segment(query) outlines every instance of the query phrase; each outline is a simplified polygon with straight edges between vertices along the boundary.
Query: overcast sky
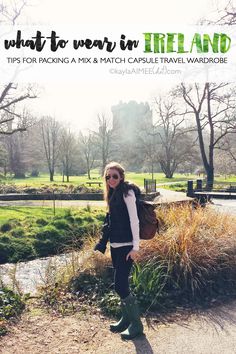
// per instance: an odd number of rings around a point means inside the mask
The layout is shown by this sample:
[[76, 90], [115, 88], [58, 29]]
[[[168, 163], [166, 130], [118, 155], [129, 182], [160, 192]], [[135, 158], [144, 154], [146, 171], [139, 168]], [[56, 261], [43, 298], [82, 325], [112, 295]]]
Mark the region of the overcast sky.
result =
[[[215, 9], [216, 0], [171, 0], [167, 1], [149, 0], [144, 1], [130, 0], [115, 1], [109, 0], [91, 1], [69, 0], [65, 1], [59, 0], [31, 0], [31, 5], [24, 10], [24, 22], [30, 24], [45, 24], [49, 25], [74, 24], [85, 25], [90, 24], [95, 32], [97, 27], [105, 24], [111, 33], [113, 25], [125, 25], [150, 24], [155, 25], [159, 28], [164, 24], [168, 25], [195, 24], [200, 18], [205, 17]], [[153, 97], [160, 89], [160, 85], [158, 81], [154, 83], [148, 81], [148, 76], [142, 81], [137, 83], [133, 80], [127, 79], [118, 80], [117, 78], [108, 83], [101, 80], [97, 80], [93, 82], [81, 82], [75, 83], [63, 82], [56, 84], [51, 82], [41, 86], [41, 91], [40, 96], [33, 105], [34, 109], [37, 114], [52, 115], [58, 120], [65, 121], [75, 130], [93, 128], [96, 121], [96, 115], [99, 113], [105, 113], [108, 117], [112, 117], [110, 107], [116, 104], [121, 100], [125, 102], [131, 100], [152, 102]], [[171, 86], [169, 82], [165, 86], [167, 87]], [[161, 86], [163, 89], [163, 82]]]

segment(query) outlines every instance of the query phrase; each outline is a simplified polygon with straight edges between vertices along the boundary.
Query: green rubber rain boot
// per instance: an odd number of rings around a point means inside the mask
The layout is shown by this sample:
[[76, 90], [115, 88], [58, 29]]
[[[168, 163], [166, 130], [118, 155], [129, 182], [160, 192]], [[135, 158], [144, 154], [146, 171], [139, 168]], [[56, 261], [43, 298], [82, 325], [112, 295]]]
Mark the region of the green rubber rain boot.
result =
[[128, 315], [126, 311], [125, 305], [121, 299], [121, 306], [122, 316], [121, 318], [118, 322], [110, 324], [110, 330], [115, 333], [119, 333], [123, 331], [128, 328], [128, 327], [130, 323]]
[[127, 313], [130, 321], [130, 325], [129, 326], [126, 330], [121, 333], [121, 338], [124, 339], [129, 340], [141, 335], [143, 335], [143, 326], [140, 317], [138, 304], [135, 297], [130, 294], [127, 298], [123, 300], [125, 307]]

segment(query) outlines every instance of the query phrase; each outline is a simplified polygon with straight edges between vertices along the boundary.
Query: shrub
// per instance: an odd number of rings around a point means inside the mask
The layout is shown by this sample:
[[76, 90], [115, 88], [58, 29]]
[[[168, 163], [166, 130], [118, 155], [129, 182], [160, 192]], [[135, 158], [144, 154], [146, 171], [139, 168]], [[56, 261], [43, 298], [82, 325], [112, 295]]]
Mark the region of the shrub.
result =
[[88, 271], [83, 273], [82, 273], [72, 281], [71, 287], [73, 288], [73, 291], [78, 293], [82, 292], [86, 294], [89, 297], [95, 293], [97, 289], [99, 291], [102, 285], [101, 280], [96, 276], [96, 274], [92, 274], [92, 272]]
[[13, 229], [11, 233], [13, 237], [20, 238], [24, 237], [25, 236], [25, 232], [23, 227], [15, 227], [17, 228]]
[[78, 225], [83, 223], [83, 218], [79, 216], [76, 216], [74, 220], [75, 220], [76, 224], [78, 224]]
[[[137, 270], [136, 288], [148, 288], [150, 280], [155, 273], [160, 275], [160, 264], [164, 271], [164, 278], [162, 275], [162, 295], [174, 296], [177, 294], [179, 299], [188, 299], [195, 300], [209, 296], [211, 297], [225, 289], [233, 289], [236, 284], [236, 241], [234, 236], [236, 232], [236, 225], [235, 218], [225, 214], [218, 213], [211, 209], [198, 208], [194, 211], [191, 206], [177, 206], [169, 208], [162, 208], [157, 212], [165, 222], [165, 230], [162, 234], [146, 243], [144, 242], [139, 258], [139, 262], [140, 266], [144, 265], [144, 270]], [[150, 273], [145, 279], [145, 268], [149, 269]]]
[[25, 235], [26, 237], [32, 239], [30, 238], [35, 238], [35, 235], [40, 232], [41, 227], [40, 229], [40, 227], [36, 227], [32, 226], [33, 227], [30, 227], [27, 231]]
[[0, 229], [2, 233], [3, 232], [7, 232], [11, 230], [12, 226], [9, 222], [5, 222], [7, 223], [2, 224]]
[[14, 250], [13, 246], [7, 243], [1, 242], [1, 237], [0, 239], [0, 264], [3, 264], [9, 262], [10, 257], [13, 255], [14, 251]]
[[48, 225], [35, 235], [36, 240], [35, 238], [34, 244], [33, 242], [36, 251], [39, 256], [45, 256], [52, 255], [57, 253], [59, 247], [62, 247], [66, 245], [66, 239], [63, 232], [58, 230], [52, 225]]
[[74, 218], [73, 216], [65, 216], [65, 217], [68, 223], [69, 222], [73, 224], [75, 219]]
[[17, 219], [13, 218], [11, 219], [8, 220], [8, 221], [11, 225], [11, 230], [13, 227], [20, 226], [21, 225], [21, 221]]
[[93, 222], [96, 220], [91, 216], [85, 216], [84, 218], [84, 222], [85, 221], [89, 223]]
[[138, 263], [134, 264], [131, 281], [131, 286], [134, 292], [137, 296], [140, 302], [144, 306], [155, 306], [159, 304], [161, 299], [167, 295], [163, 290], [167, 283], [169, 275], [168, 270], [165, 263], [160, 261], [155, 258], [153, 258], [142, 264]]
[[8, 243], [8, 245], [11, 241], [11, 237], [7, 235], [2, 235], [4, 236], [0, 236], [0, 241], [4, 243]]
[[19, 315], [22, 310], [24, 307], [24, 305], [21, 299], [20, 295], [17, 294], [13, 292], [13, 291], [6, 288], [0, 288], [0, 319], [8, 319], [11, 317]]
[[0, 287], [0, 336], [6, 334], [7, 332], [6, 320], [12, 317], [18, 316], [21, 313], [25, 306], [24, 302], [20, 296], [20, 295], [16, 294], [12, 291], [4, 287]]
[[52, 224], [59, 230], [66, 230], [70, 229], [70, 226], [67, 220], [63, 219], [57, 219], [59, 220], [54, 220]]
[[103, 222], [105, 218], [105, 213], [103, 213], [99, 214], [101, 213], [97, 214], [96, 219], [99, 221]]
[[89, 213], [93, 212], [92, 211], [91, 205], [90, 204], [86, 204], [88, 205], [84, 208], [82, 209], [85, 211]]
[[69, 284], [69, 289], [75, 294], [82, 300], [90, 304], [94, 303], [101, 308], [104, 314], [111, 315], [115, 316], [119, 314], [120, 310], [119, 305], [119, 297], [110, 290], [113, 278], [113, 274], [110, 267], [106, 267], [101, 274], [98, 270], [95, 273], [93, 269], [88, 269], [80, 273], [76, 276], [72, 278]]
[[42, 226], [46, 226], [48, 223], [48, 221], [43, 218], [39, 218], [36, 220], [36, 224]]
[[98, 304], [99, 306], [102, 310], [104, 314], [111, 316], [118, 317], [120, 314], [121, 316], [120, 305], [120, 300], [118, 296], [112, 291], [108, 291], [110, 292], [106, 292], [99, 300]]
[[28, 260], [29, 260], [35, 257], [36, 254], [35, 253], [32, 243], [27, 239], [14, 239], [11, 244], [12, 250], [13, 248], [13, 253], [9, 257], [9, 261], [14, 263], [19, 261]]
[[36, 251], [38, 257], [46, 257], [50, 255], [53, 255], [57, 253], [57, 247], [58, 245], [54, 243], [49, 240], [43, 240], [45, 241], [39, 240], [35, 240], [34, 243], [34, 247]]
[[63, 234], [52, 225], [48, 225], [43, 228], [35, 235], [36, 239], [43, 240], [41, 241], [49, 239], [53, 241], [53, 240], [56, 241], [61, 239], [62, 235]]
[[68, 220], [67, 221], [71, 222], [72, 224], [74, 221], [74, 217], [71, 209], [66, 209], [68, 210], [65, 210], [64, 218]]

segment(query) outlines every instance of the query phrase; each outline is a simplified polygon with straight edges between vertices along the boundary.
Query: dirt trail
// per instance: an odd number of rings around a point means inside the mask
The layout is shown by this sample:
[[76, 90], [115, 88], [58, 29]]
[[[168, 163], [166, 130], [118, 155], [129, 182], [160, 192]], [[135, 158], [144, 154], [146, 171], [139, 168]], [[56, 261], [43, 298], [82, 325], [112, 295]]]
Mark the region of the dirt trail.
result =
[[36, 309], [24, 313], [21, 320], [17, 325], [12, 328], [9, 334], [0, 340], [0, 353], [7, 354], [55, 354], [59, 353], [68, 354], [84, 353], [91, 354], [126, 354], [130, 353], [145, 354], [213, 354], [236, 354], [236, 301], [230, 305], [222, 306], [216, 310], [212, 310], [205, 313], [205, 315], [193, 315], [187, 320], [182, 319], [174, 323], [166, 323], [160, 324], [154, 328], [148, 327], [145, 323], [145, 330], [146, 336], [132, 341], [121, 341], [119, 334], [111, 334], [108, 329], [109, 323], [108, 319], [96, 314], [88, 315], [83, 315], [77, 314], [64, 317], [60, 317], [45, 313], [41, 313]]

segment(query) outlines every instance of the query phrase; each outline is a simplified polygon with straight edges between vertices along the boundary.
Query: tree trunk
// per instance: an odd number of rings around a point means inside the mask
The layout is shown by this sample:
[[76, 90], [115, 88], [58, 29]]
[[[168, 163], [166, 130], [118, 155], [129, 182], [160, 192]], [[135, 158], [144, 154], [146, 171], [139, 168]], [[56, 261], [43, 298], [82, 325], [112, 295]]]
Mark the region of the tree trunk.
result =
[[50, 180], [51, 182], [54, 181], [54, 172], [52, 171], [50, 171]]
[[173, 173], [169, 171], [170, 172], [165, 173], [165, 177], [168, 178], [173, 178]]
[[174, 171], [171, 168], [169, 163], [167, 161], [167, 163], [163, 161], [160, 161], [161, 170], [162, 170], [165, 175], [165, 178], [173, 178]]
[[91, 179], [90, 170], [89, 168], [87, 172], [88, 177], [89, 181]]
[[207, 108], [208, 118], [210, 130], [210, 135], [209, 154], [209, 167], [207, 170], [207, 189], [212, 191], [214, 179], [214, 128], [212, 116], [211, 107], [211, 97], [209, 89], [209, 83], [206, 83], [207, 99]]
[[153, 179], [154, 181], [154, 165], [152, 161], [151, 166], [152, 181]]
[[207, 172], [207, 179], [206, 188], [208, 191], [212, 190], [214, 181], [214, 168], [209, 166], [206, 172]]

